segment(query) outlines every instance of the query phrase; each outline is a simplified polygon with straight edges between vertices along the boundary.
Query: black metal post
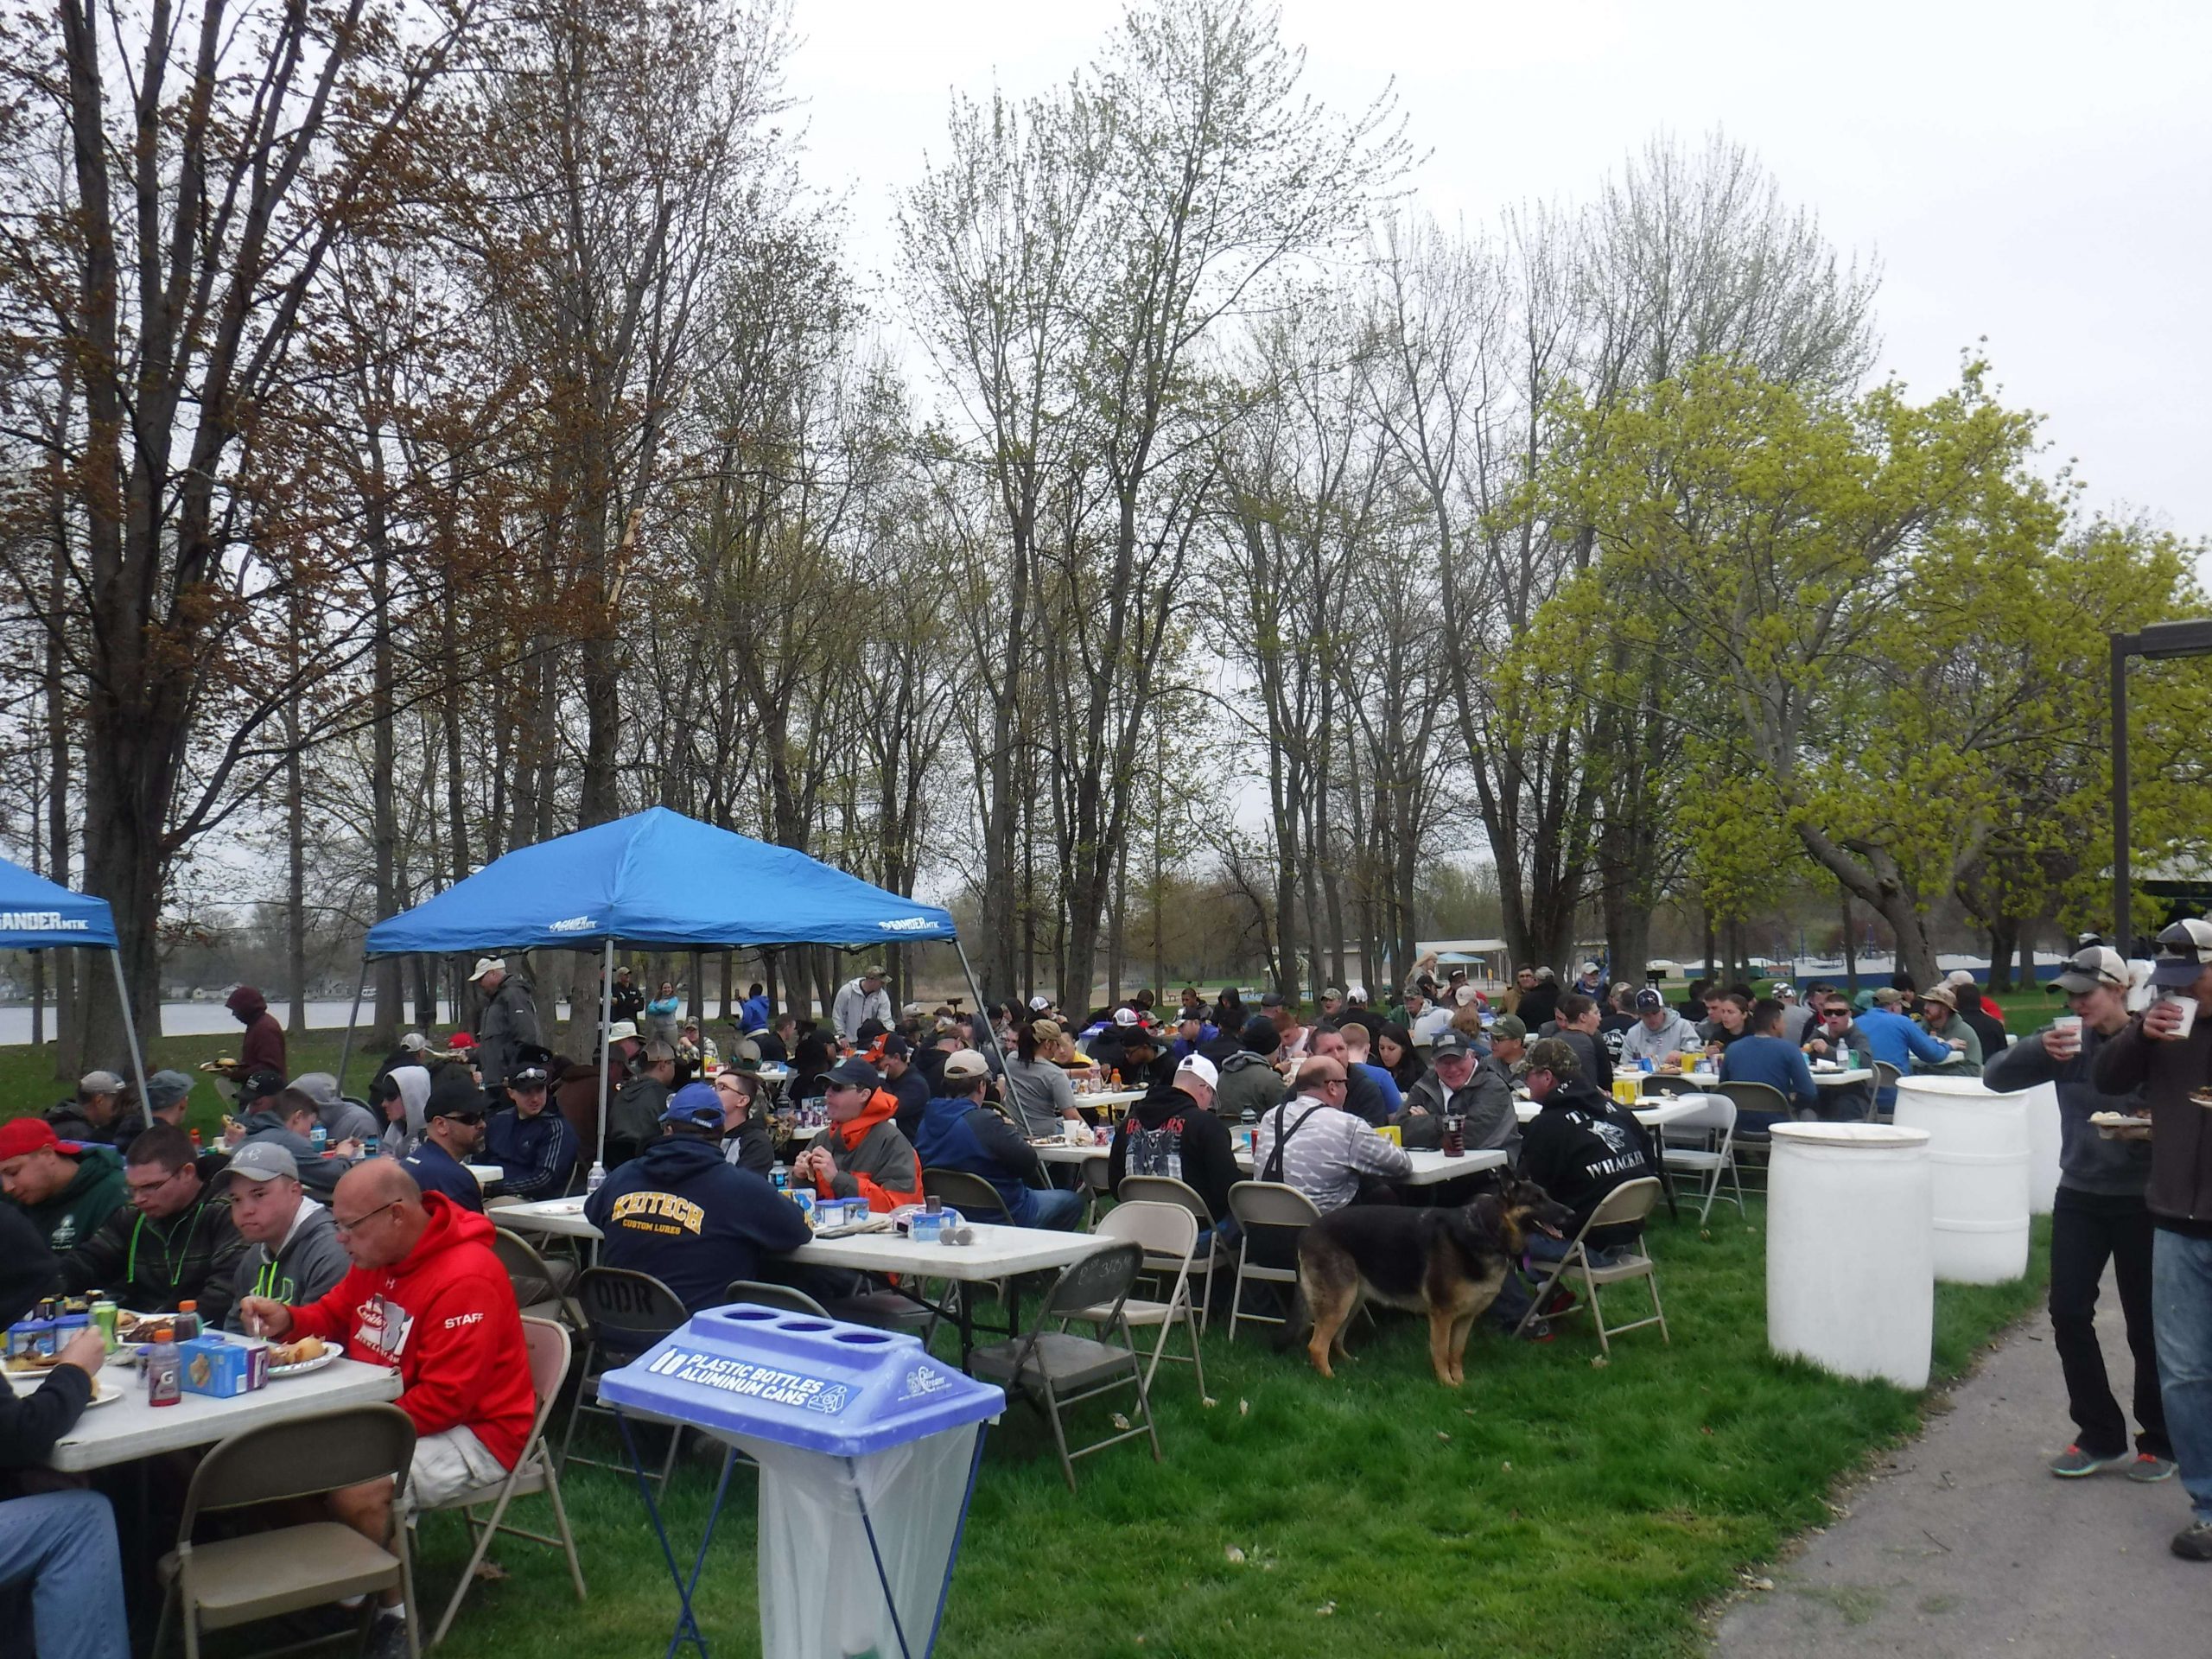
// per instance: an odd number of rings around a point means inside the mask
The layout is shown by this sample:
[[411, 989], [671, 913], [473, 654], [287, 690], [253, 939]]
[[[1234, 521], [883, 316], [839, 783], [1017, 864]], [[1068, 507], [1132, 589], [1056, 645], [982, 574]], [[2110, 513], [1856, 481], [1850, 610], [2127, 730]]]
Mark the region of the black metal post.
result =
[[2133, 939], [2130, 854], [2128, 720], [2126, 700], [2126, 663], [2137, 636], [2114, 633], [2110, 639], [2112, 806], [2113, 833], [2113, 880], [2115, 924], [2114, 947], [2125, 956], [2131, 954]]

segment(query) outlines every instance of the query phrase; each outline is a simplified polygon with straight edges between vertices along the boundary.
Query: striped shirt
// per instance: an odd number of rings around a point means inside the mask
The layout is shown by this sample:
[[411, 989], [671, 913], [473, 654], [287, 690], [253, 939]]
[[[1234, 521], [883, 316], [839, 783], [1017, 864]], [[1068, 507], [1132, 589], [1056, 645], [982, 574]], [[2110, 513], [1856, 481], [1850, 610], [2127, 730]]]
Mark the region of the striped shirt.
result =
[[1360, 1118], [1303, 1095], [1273, 1109], [1262, 1117], [1255, 1131], [1253, 1168], [1255, 1179], [1263, 1179], [1277, 1136], [1286, 1136], [1281, 1179], [1307, 1196], [1324, 1214], [1344, 1206], [1357, 1198], [1359, 1176], [1405, 1177], [1413, 1169], [1408, 1154]]

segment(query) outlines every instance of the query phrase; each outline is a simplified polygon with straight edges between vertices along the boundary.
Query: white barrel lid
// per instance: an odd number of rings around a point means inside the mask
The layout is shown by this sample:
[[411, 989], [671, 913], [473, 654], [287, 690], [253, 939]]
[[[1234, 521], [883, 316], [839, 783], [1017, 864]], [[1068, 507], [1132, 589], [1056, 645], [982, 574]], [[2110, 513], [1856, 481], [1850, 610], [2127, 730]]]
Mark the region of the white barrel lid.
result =
[[1903, 1092], [1928, 1096], [1945, 1096], [1980, 1101], [2007, 1101], [2024, 1098], [2028, 1090], [1999, 1091], [1991, 1089], [1979, 1078], [1906, 1074], [1898, 1079], [1897, 1086]]
[[1777, 1122], [1769, 1127], [1770, 1136], [1809, 1146], [1866, 1149], [1898, 1149], [1928, 1145], [1932, 1136], [1927, 1130], [1878, 1122]]

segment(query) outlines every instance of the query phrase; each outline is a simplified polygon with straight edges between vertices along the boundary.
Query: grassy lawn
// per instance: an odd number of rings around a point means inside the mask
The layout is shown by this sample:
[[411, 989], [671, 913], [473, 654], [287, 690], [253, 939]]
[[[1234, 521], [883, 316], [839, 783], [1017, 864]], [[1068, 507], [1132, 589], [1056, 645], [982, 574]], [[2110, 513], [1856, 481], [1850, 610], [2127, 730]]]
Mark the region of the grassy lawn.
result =
[[[1186, 1366], [1163, 1366], [1157, 1395], [1165, 1463], [1128, 1444], [1079, 1465], [1081, 1492], [1067, 1493], [1040, 1421], [1019, 1408], [991, 1433], [939, 1649], [962, 1657], [1356, 1653], [1462, 1655], [1500, 1645], [1548, 1656], [1676, 1655], [1700, 1649], [1702, 1611], [1798, 1532], [1829, 1518], [1823, 1499], [1836, 1481], [1917, 1428], [1923, 1402], [1886, 1385], [1847, 1383], [1765, 1353], [1763, 1214], [1756, 1195], [1748, 1223], [1721, 1205], [1708, 1230], [1661, 1217], [1652, 1232], [1674, 1341], [1645, 1330], [1621, 1339], [1607, 1368], [1579, 1318], [1542, 1347], [1477, 1332], [1463, 1392], [1440, 1389], [1427, 1370], [1425, 1328], [1395, 1314], [1353, 1340], [1354, 1362], [1329, 1383], [1249, 1333], [1233, 1348], [1218, 1329], [1205, 1342], [1211, 1405], [1202, 1403]], [[630, 1478], [578, 1466], [565, 1482], [592, 1595], [578, 1607], [556, 1553], [505, 1540], [493, 1556], [510, 1576], [477, 1586], [448, 1649], [486, 1659], [641, 1654], [664, 1645], [676, 1600]], [[721, 1654], [758, 1653], [751, 1474], [740, 1469], [698, 1600], [702, 1625]], [[2038, 1222], [2030, 1279], [2006, 1287], [1937, 1288], [1935, 1373], [1955, 1378], [1993, 1334], [2040, 1300], [2048, 1224]], [[668, 1502], [677, 1548], [688, 1565], [712, 1491], [715, 1465], [702, 1455], [681, 1461]], [[62, 1092], [29, 1050], [0, 1048], [0, 1116], [44, 1105]], [[426, 1523], [421, 1572], [425, 1604], [440, 1607], [467, 1549], [457, 1517]], [[219, 1038], [161, 1042], [157, 1060], [187, 1068], [219, 1052]], [[2060, 1001], [2032, 992], [2012, 1000], [2018, 1031], [2044, 1023]], [[333, 1033], [294, 1045], [296, 1067], [335, 1065]], [[194, 1121], [212, 1130], [219, 1108], [206, 1085], [195, 1093]], [[543, 1499], [520, 1505], [523, 1524], [543, 1524]]]
[[[1131, 1443], [1079, 1464], [1080, 1493], [1067, 1493], [1039, 1420], [1019, 1408], [991, 1432], [940, 1649], [960, 1656], [1293, 1655], [1325, 1650], [1459, 1656], [1497, 1645], [1552, 1656], [1669, 1655], [1697, 1649], [1700, 1610], [1796, 1532], [1828, 1518], [1822, 1497], [1837, 1478], [1917, 1427], [1920, 1402], [1886, 1385], [1847, 1383], [1764, 1352], [1763, 1238], [1757, 1198], [1749, 1226], [1723, 1206], [1708, 1231], [1662, 1218], [1653, 1236], [1674, 1341], [1632, 1332], [1599, 1370], [1595, 1340], [1569, 1319], [1557, 1342], [1537, 1347], [1477, 1332], [1464, 1392], [1440, 1389], [1427, 1370], [1425, 1330], [1396, 1315], [1353, 1344], [1355, 1362], [1328, 1383], [1247, 1332], [1233, 1348], [1218, 1330], [1205, 1343], [1211, 1406], [1202, 1404], [1187, 1367], [1163, 1366], [1158, 1392], [1164, 1464]], [[579, 1466], [566, 1483], [593, 1593], [579, 1609], [552, 1552], [507, 1543], [495, 1555], [512, 1577], [480, 1586], [454, 1635], [461, 1651], [493, 1659], [645, 1652], [666, 1637], [676, 1603], [632, 1482]], [[701, 1621], [720, 1652], [758, 1652], [748, 1473], [740, 1470], [703, 1588]], [[2031, 1280], [1993, 1288], [1938, 1287], [1937, 1376], [1955, 1377], [1993, 1333], [2038, 1300], [2045, 1241], [2040, 1223]], [[680, 1463], [670, 1506], [687, 1564], [712, 1491], [713, 1466], [703, 1457]], [[424, 1535], [423, 1583], [431, 1596], [448, 1589], [467, 1550], [458, 1521], [436, 1520]]]

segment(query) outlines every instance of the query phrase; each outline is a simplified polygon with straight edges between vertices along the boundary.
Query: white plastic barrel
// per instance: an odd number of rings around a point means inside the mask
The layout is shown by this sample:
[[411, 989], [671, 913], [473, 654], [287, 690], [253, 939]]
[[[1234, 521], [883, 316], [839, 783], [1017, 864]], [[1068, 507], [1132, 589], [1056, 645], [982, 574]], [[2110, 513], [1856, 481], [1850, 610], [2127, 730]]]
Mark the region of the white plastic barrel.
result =
[[1846, 1377], [1885, 1380], [1911, 1390], [1926, 1387], [1930, 1370], [1934, 1292], [1932, 1168], [1928, 1131], [1890, 1124], [1858, 1122], [1777, 1122], [1770, 1129], [1767, 1282], [1769, 1344], [1777, 1354], [1802, 1357]]
[[2062, 1127], [2060, 1108], [2054, 1082], [2037, 1084], [2024, 1092], [2030, 1147], [2028, 1205], [2031, 1215], [2052, 1214], [2061, 1173]]
[[1934, 1189], [1934, 1271], [1936, 1280], [1965, 1283], [2001, 1283], [2024, 1275], [2028, 1258], [2030, 1143], [2026, 1094], [1995, 1092], [1974, 1078], [1907, 1076], [1898, 1082], [1894, 1122], [1929, 1131]]

